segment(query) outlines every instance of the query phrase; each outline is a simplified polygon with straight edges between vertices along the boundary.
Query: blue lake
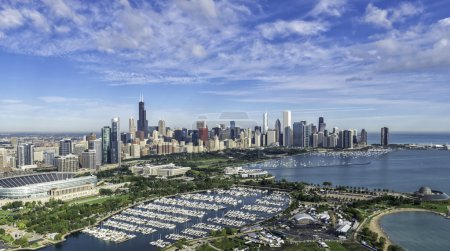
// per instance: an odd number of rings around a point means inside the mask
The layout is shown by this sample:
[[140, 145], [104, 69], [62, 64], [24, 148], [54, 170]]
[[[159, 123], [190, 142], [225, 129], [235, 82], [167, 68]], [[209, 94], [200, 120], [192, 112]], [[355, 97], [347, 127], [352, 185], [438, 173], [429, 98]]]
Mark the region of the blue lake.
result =
[[421, 212], [401, 212], [403, 213], [398, 213], [387, 215], [381, 218], [380, 222], [381, 226], [385, 232], [393, 242], [401, 246], [408, 251], [421, 251], [425, 250], [442, 251], [446, 251], [450, 250], [450, 241], [448, 237], [450, 237], [450, 220], [442, 217], [433, 213]]

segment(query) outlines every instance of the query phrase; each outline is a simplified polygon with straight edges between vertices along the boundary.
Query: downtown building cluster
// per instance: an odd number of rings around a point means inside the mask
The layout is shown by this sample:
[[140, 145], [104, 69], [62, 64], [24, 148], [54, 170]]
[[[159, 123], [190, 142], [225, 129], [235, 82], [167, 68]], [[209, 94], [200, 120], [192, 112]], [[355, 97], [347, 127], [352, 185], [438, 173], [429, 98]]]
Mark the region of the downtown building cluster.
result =
[[[157, 125], [149, 126], [143, 97], [141, 96], [138, 106], [138, 120], [131, 116], [128, 120], [128, 131], [121, 130], [121, 122], [119, 117], [111, 119], [110, 125], [102, 127], [99, 137], [94, 133], [84, 136], [82, 140], [60, 139], [56, 145], [36, 148], [33, 143], [22, 143], [18, 144], [17, 139], [10, 141], [16, 145], [12, 150], [0, 149], [0, 168], [12, 167], [22, 170], [37, 168], [36, 163], [41, 166], [56, 167], [59, 172], [77, 172], [79, 168], [92, 169], [109, 164], [120, 165], [122, 160], [137, 158], [150, 155], [162, 155], [176, 153], [199, 153], [211, 151], [219, 151], [227, 149], [244, 149], [268, 147], [321, 148], [353, 149], [368, 146], [367, 130], [346, 129], [341, 130], [336, 127], [328, 129], [323, 117], [318, 118], [317, 124], [307, 122], [303, 120], [293, 121], [291, 111], [283, 111], [281, 120], [276, 118], [273, 127], [269, 126], [269, 120], [268, 113], [263, 113], [261, 126], [257, 125], [251, 128], [238, 120], [231, 119], [225, 122], [213, 123], [203, 120], [196, 120], [192, 129], [167, 127], [165, 120], [159, 120]], [[389, 129], [385, 127], [381, 129], [381, 146], [387, 146], [389, 138]]]

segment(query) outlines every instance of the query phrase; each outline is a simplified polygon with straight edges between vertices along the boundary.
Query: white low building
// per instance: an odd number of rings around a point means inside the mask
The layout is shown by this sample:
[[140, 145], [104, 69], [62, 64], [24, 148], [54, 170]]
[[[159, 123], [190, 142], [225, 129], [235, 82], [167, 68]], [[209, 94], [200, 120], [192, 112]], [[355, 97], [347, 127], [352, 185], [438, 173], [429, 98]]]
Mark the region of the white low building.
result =
[[176, 166], [175, 164], [171, 163], [170, 164], [162, 165], [154, 165], [136, 166], [130, 167], [130, 170], [135, 174], [141, 174], [145, 176], [152, 176], [167, 177], [171, 177], [181, 175], [183, 175], [188, 171], [192, 169], [189, 167], [184, 167]]

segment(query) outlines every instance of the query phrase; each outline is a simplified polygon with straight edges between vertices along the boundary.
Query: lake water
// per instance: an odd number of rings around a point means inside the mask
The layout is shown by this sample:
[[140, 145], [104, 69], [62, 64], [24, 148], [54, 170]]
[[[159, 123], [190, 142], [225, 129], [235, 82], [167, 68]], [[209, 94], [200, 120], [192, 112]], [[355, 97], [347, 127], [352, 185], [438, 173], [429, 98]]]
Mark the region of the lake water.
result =
[[[107, 250], [111, 251], [134, 250], [143, 250], [154, 251], [160, 249], [148, 243], [161, 239], [170, 241], [164, 237], [169, 234], [181, 234], [182, 230], [193, 227], [191, 226], [201, 222], [209, 224], [218, 225], [224, 227], [228, 227], [219, 223], [212, 223], [206, 219], [217, 217], [221, 218], [228, 212], [232, 210], [240, 211], [257, 215], [257, 219], [253, 220], [246, 220], [240, 219], [248, 224], [273, 217], [276, 213], [272, 212], [261, 212], [242, 210], [243, 205], [254, 205], [258, 204], [256, 200], [266, 198], [264, 197], [273, 193], [271, 191], [263, 192], [261, 190], [253, 195], [246, 195], [240, 194], [236, 195], [224, 194], [222, 195], [215, 192], [208, 193], [208, 195], [223, 196], [241, 201], [237, 205], [233, 205], [218, 203], [226, 207], [217, 211], [202, 209], [207, 214], [200, 218], [178, 214], [173, 214], [165, 213], [163, 211], [156, 211], [167, 215], [173, 215], [187, 217], [191, 219], [188, 223], [177, 223], [169, 222], [175, 224], [176, 228], [171, 230], [165, 229], [157, 229], [157, 232], [150, 234], [145, 234], [134, 232], [127, 232], [127, 233], [136, 235], [136, 238], [121, 243], [117, 243], [101, 240], [84, 233], [76, 233], [67, 237], [67, 240], [59, 244], [46, 247], [40, 250], [51, 251], [61, 250], [78, 251], [88, 251]], [[279, 211], [286, 209], [289, 204], [289, 200], [288, 196], [284, 195], [285, 200]], [[157, 205], [168, 205], [153, 201], [150, 203]], [[199, 210], [189, 207], [183, 207], [190, 210], [198, 211]], [[107, 227], [103, 224], [102, 228], [114, 229], [114, 227]], [[168, 222], [163, 220], [152, 219], [161, 222]], [[133, 215], [135, 217], [144, 219], [146, 218]], [[192, 200], [192, 202], [201, 203], [198, 201]], [[184, 208], [180, 206], [174, 206], [178, 208]], [[125, 230], [115, 229], [123, 232]], [[156, 212], [155, 210], [147, 210], [150, 211]], [[120, 220], [117, 222], [125, 222]], [[174, 197], [179, 199], [179, 196]]]
[[[389, 143], [394, 144], [450, 144], [450, 133], [416, 133], [394, 132], [389, 133]], [[380, 144], [380, 140], [381, 136], [380, 132], [374, 133], [368, 132], [368, 144]]]
[[422, 186], [430, 186], [431, 188], [449, 193], [450, 191], [450, 151], [438, 150], [400, 150], [378, 155], [370, 155], [362, 154], [358, 156], [311, 154], [298, 155], [251, 165], [247, 166], [253, 168], [261, 168], [266, 170], [278, 179], [285, 179], [289, 181], [301, 181], [314, 184], [321, 184], [325, 181], [329, 181], [336, 185], [345, 185], [358, 187], [377, 188], [386, 188], [392, 190], [404, 192], [413, 192], [418, 190]]
[[450, 241], [448, 237], [450, 236], [450, 220], [442, 217], [433, 213], [421, 212], [404, 212], [387, 215], [381, 218], [380, 223], [382, 228], [393, 242], [403, 247], [408, 251], [421, 251], [425, 250], [442, 251], [446, 251], [450, 250]]

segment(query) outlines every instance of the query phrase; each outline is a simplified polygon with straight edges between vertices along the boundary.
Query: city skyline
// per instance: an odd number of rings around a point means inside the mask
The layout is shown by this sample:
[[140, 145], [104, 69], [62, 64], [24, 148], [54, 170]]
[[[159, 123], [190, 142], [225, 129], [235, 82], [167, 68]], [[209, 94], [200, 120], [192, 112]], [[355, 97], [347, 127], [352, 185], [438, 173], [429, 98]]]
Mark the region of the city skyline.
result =
[[135, 106], [140, 94], [144, 94], [149, 126], [157, 125], [159, 120], [165, 120], [168, 127], [189, 127], [202, 115], [213, 117], [225, 111], [243, 111], [262, 126], [263, 113], [268, 112], [268, 127], [273, 127], [276, 119], [282, 120], [282, 110], [292, 110], [292, 122], [306, 121], [317, 123], [317, 117], [324, 116], [328, 124], [343, 128], [364, 128], [370, 132], [379, 132], [380, 128], [387, 126], [394, 132], [448, 132], [450, 123], [449, 81], [450, 53], [449, 47], [450, 31], [449, 3], [445, 1], [422, 2], [360, 1], [289, 1], [282, 5], [269, 1], [258, 2], [197, 0], [199, 1], [123, 1], [106, 5], [100, 2], [82, 4], [72, 1], [45, 1], [33, 4], [5, 2], [0, 10], [0, 84], [3, 94], [0, 100], [0, 132], [76, 132], [95, 131], [104, 126], [113, 117], [121, 117], [123, 124], [129, 117], [140, 118]]

